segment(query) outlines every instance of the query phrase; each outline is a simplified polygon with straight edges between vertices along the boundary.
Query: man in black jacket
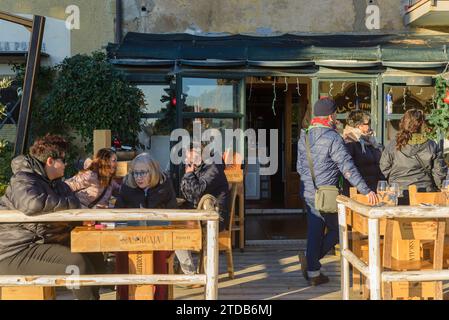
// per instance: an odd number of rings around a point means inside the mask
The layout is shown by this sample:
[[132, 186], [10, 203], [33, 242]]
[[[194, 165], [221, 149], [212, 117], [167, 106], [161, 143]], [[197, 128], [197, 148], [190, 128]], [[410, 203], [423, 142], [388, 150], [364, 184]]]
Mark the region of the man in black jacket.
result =
[[207, 164], [203, 162], [199, 153], [195, 148], [191, 148], [186, 152], [185, 170], [185, 174], [181, 182], [181, 191], [184, 196], [191, 206], [196, 208], [202, 196], [209, 194], [217, 198], [221, 219], [220, 224], [220, 231], [227, 229], [229, 221], [229, 210], [228, 206], [229, 192], [229, 185], [224, 170], [224, 164], [214, 164], [216, 163]]
[[[103, 258], [101, 254], [82, 254], [72, 253], [68, 246], [70, 234], [72, 227], [65, 223], [29, 223], [25, 224], [0, 224], [0, 275], [64, 275], [76, 273], [83, 274], [92, 274], [103, 271]], [[65, 165], [65, 152], [68, 146], [66, 141], [61, 137], [53, 135], [47, 135], [43, 138], [37, 139], [31, 148], [29, 156], [19, 156], [12, 161], [13, 176], [4, 196], [0, 200], [8, 209], [20, 211], [27, 215], [40, 215], [52, 212], [80, 208], [80, 203], [72, 191], [61, 179], [64, 175]], [[79, 300], [91, 300], [99, 298], [98, 288], [90, 287], [81, 287], [73, 292]], [[94, 265], [100, 269], [95, 270]]]

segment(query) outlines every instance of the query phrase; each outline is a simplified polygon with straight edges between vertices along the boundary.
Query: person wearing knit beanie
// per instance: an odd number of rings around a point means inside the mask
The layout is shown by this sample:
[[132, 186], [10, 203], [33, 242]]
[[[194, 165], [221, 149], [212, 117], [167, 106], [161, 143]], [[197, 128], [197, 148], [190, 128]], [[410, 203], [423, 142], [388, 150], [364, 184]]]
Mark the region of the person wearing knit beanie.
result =
[[317, 117], [325, 117], [333, 114], [336, 113], [337, 109], [337, 105], [336, 105], [335, 101], [329, 98], [322, 98], [315, 103], [314, 108], [314, 116]]

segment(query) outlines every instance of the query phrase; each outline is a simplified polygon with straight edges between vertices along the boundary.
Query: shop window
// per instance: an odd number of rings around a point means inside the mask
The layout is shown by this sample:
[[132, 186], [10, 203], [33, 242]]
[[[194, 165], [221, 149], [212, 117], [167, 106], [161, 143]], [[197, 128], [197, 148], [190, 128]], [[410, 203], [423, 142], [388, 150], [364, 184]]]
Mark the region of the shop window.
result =
[[[337, 107], [337, 118], [339, 121], [338, 129], [341, 134], [346, 123], [346, 119], [349, 112], [356, 110], [362, 110], [371, 114], [373, 110], [372, 105], [372, 87], [371, 82], [355, 81], [321, 81], [319, 84], [319, 98], [329, 97], [335, 100]], [[374, 127], [376, 124], [372, 123]]]
[[385, 96], [384, 101], [385, 111], [385, 137], [386, 143], [395, 139], [396, 135], [399, 130], [399, 126], [400, 120], [406, 111], [413, 108], [423, 110], [426, 115], [430, 113], [433, 107], [433, 103], [435, 91], [434, 87], [428, 86], [417, 86], [385, 85], [384, 88]]
[[[183, 119], [183, 128], [188, 131], [192, 140], [193, 134], [193, 127], [194, 123], [201, 124], [202, 133], [209, 129], [217, 129], [221, 133], [222, 141], [221, 140], [222, 146], [222, 152], [226, 152], [225, 130], [230, 129], [234, 130], [239, 128], [240, 122], [239, 118], [226, 118], [222, 119], [216, 118], [197, 118], [193, 119]], [[242, 150], [237, 150], [237, 144], [234, 138], [232, 144], [232, 148], [237, 152], [242, 152]], [[243, 148], [242, 144], [239, 148]], [[204, 143], [209, 144], [207, 141]]]
[[139, 85], [138, 88], [144, 93], [146, 106], [145, 105], [144, 113], [147, 114], [166, 113], [169, 107], [167, 103], [161, 101], [161, 97], [170, 95], [167, 91], [171, 90], [169, 85]]
[[162, 169], [166, 171], [170, 170], [170, 136], [172, 131], [176, 125], [176, 100], [173, 101], [174, 93], [168, 84], [142, 85], [137, 87], [144, 93], [146, 105], [144, 112], [144, 117], [141, 121], [141, 126], [142, 130], [139, 135], [139, 139], [141, 150], [148, 152], [160, 163]]
[[230, 113], [239, 112], [239, 90], [240, 80], [222, 79], [190, 78], [183, 78], [183, 88], [182, 97], [184, 101], [184, 112], [222, 113]]

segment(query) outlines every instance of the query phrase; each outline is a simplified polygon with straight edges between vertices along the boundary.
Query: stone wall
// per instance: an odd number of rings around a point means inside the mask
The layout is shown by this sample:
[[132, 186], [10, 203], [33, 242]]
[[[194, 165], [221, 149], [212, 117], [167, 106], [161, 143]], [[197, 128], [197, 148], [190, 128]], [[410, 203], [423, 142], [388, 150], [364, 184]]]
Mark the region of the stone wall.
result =
[[[89, 53], [95, 50], [99, 50], [110, 42], [114, 42], [115, 1], [116, 0], [14, 0], [1, 0], [1, 10], [15, 14], [30, 14], [41, 15], [58, 19], [65, 20], [70, 15], [65, 12], [67, 7], [74, 4], [80, 8], [80, 30], [71, 30], [71, 54], [84, 53]], [[122, 0], [126, 2], [131, 0]]]
[[229, 0], [225, 1], [221, 0], [124, 0], [124, 23], [125, 35], [127, 31], [160, 33], [165, 32], [183, 32], [187, 30], [208, 32], [248, 33], [293, 32], [329, 33], [338, 32], [375, 32], [367, 29], [365, 21], [367, 17], [366, 10], [368, 5], [372, 4], [378, 6], [380, 10], [380, 28], [377, 32], [389, 32], [408, 31], [408, 27], [404, 26], [403, 17], [409, 0], [312, 0]]

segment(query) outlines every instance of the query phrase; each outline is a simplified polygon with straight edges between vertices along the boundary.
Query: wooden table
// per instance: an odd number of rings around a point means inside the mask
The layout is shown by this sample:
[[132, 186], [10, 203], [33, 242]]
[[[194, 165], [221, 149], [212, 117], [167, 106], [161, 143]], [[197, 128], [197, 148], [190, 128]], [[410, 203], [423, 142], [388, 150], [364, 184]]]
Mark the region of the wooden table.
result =
[[[114, 229], [106, 229], [98, 230], [93, 227], [78, 227], [73, 230], [71, 234], [71, 251], [78, 253], [109, 252], [128, 252], [129, 270], [130, 274], [153, 274], [153, 251], [163, 251], [186, 250], [199, 251], [202, 247], [202, 243], [201, 228], [199, 222], [189, 224], [185, 222], [173, 222], [168, 226], [136, 227], [118, 227]], [[129, 286], [129, 300], [153, 300], [153, 285], [147, 285], [135, 286]]]

